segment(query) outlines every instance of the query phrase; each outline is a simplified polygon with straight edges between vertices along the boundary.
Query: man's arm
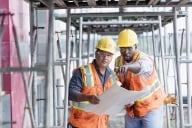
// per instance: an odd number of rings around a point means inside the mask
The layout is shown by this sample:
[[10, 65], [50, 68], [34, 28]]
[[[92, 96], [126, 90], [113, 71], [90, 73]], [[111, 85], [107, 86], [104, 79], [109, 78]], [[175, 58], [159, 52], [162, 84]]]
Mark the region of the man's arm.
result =
[[140, 59], [133, 63], [129, 63], [121, 66], [119, 68], [119, 73], [126, 73], [128, 71], [135, 73], [133, 74], [138, 74], [143, 76], [144, 77], [149, 77], [147, 76], [151, 75], [152, 72], [154, 67], [152, 59], [147, 56], [141, 58]]
[[78, 102], [84, 101], [88, 101], [93, 104], [98, 104], [99, 102], [99, 98], [97, 96], [93, 95], [86, 94], [82, 94], [81, 91], [83, 87], [83, 85], [81, 72], [79, 69], [74, 72], [69, 84], [69, 100], [75, 101]]
[[119, 73], [124, 73], [128, 71], [132, 72], [136, 74], [140, 72], [141, 68], [141, 67], [140, 63], [136, 62], [132, 63], [130, 63], [120, 66], [118, 70]]

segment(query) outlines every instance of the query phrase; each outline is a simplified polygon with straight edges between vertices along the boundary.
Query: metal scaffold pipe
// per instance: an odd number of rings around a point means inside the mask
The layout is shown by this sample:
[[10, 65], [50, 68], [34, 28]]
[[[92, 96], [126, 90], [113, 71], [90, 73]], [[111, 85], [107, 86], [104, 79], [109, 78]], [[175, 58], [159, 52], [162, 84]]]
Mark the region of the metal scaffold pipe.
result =
[[[170, 11], [166, 11], [156, 12], [152, 11], [154, 12], [117, 12], [101, 13], [82, 13], [84, 14], [80, 13], [75, 13], [71, 14], [71, 17], [83, 17], [81, 16], [86, 17], [112, 17], [116, 16], [114, 17], [123, 16], [159, 16], [157, 15], [166, 16], [173, 16], [174, 14], [174, 13]], [[177, 14], [180, 15], [185, 15], [185, 12], [181, 12], [183, 13]]]
[[0, 15], [1, 17], [0, 32], [0, 41], [2, 41], [4, 29], [4, 22], [6, 14], [2, 15]]
[[179, 101], [179, 118], [180, 118], [178, 123], [180, 124], [177, 124], [181, 126], [178, 128], [184, 128], [184, 122], [183, 111], [183, 107], [182, 94], [182, 90], [180, 80], [180, 73], [179, 58], [179, 52], [178, 48], [179, 49], [178, 45], [177, 34], [177, 15], [176, 11], [177, 13], [176, 9], [178, 9], [174, 7], [173, 9], [174, 11], [174, 19], [173, 24], [174, 34], [173, 32], [174, 38], [174, 45], [176, 60], [175, 62], [176, 66], [176, 70], [177, 70], [176, 74], [177, 80], [176, 78], [177, 82], [178, 91]]
[[95, 21], [87, 22], [83, 22], [84, 25], [96, 25], [100, 24], [104, 25], [109, 24], [157, 24], [160, 22], [158, 20], [154, 20], [152, 21], [107, 21], [109, 22], [103, 21], [99, 21], [93, 22]]
[[[83, 31], [82, 33], [83, 25], [83, 17], [80, 17], [79, 28], [79, 47], [82, 48], [82, 39]], [[81, 60], [82, 55], [82, 51], [80, 48], [79, 50], [78, 59], [79, 57], [78, 65], [79, 67], [82, 63], [82, 58]]]
[[[66, 32], [67, 30], [66, 35], [66, 74], [70, 74], [70, 55], [71, 51], [69, 50], [71, 50], [70, 37], [70, 30], [71, 22], [70, 9], [67, 9], [67, 19]], [[66, 80], [65, 92], [64, 103], [64, 128], [67, 128], [68, 118], [68, 94], [69, 78], [71, 76], [67, 75]]]
[[[60, 60], [62, 57], [62, 55], [60, 43], [59, 33], [57, 32], [56, 31], [57, 37], [57, 47], [58, 53]], [[66, 86], [66, 78], [65, 80], [66, 76], [65, 74], [64, 70], [65, 72], [63, 65], [59, 66], [61, 67], [61, 70], [63, 78], [64, 83]]]
[[156, 51], [155, 47], [156, 49], [155, 44], [155, 39], [154, 35], [155, 37], [154, 30], [154, 25], [152, 25], [152, 41], [153, 49], [153, 53], [154, 59], [155, 67], [157, 70], [157, 65], [156, 56], [157, 56], [155, 51]]
[[47, 70], [43, 67], [26, 67], [22, 66], [24, 67], [2, 67], [0, 68], [0, 72], [22, 72], [20, 71], [24, 72], [35, 71], [44, 72]]
[[[161, 16], [158, 16], [159, 20], [159, 28], [160, 42], [160, 48], [162, 63], [162, 68], [163, 72], [162, 70], [163, 74], [163, 83], [165, 91], [165, 92], [169, 92], [168, 91], [166, 80], [166, 75], [165, 71], [168, 70], [165, 68], [167, 68], [165, 64], [165, 58], [164, 60], [165, 52], [165, 44], [164, 46], [165, 42], [163, 40], [162, 29]], [[168, 109], [166, 106], [166, 115], [170, 115], [168, 113]], [[169, 126], [169, 122], [168, 120], [167, 127], [167, 128], [171, 127]]]
[[[188, 101], [187, 99], [188, 103], [188, 124], [191, 124], [192, 127], [192, 100], [191, 102], [192, 98], [192, 81], [191, 77], [192, 73], [191, 74], [192, 68], [192, 60], [188, 63], [187, 64], [187, 88], [188, 92], [187, 90]], [[186, 49], [187, 47], [186, 54], [188, 62], [190, 59], [191, 53], [190, 49], [191, 47], [190, 43], [191, 45], [190, 40], [190, 29], [189, 29], [191, 26], [189, 20], [190, 22], [189, 13], [189, 9], [190, 8], [186, 7], [187, 14], [186, 19]]]
[[53, 0], [49, 0], [49, 13], [48, 30], [48, 39], [46, 51], [46, 66], [47, 70], [45, 82], [45, 101], [44, 108], [45, 106], [44, 113], [44, 127], [47, 128], [51, 127], [52, 123], [53, 125], [52, 112], [52, 93], [51, 93], [53, 82], [53, 72], [52, 74], [53, 68], [53, 37], [53, 11], [54, 13], [53, 8], [54, 10]]

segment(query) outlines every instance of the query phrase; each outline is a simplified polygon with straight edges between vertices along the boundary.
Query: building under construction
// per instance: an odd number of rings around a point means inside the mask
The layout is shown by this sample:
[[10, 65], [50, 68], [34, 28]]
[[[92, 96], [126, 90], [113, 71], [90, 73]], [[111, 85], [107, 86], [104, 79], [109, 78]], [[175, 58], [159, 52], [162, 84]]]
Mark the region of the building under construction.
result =
[[[133, 29], [137, 34], [139, 38], [139, 42], [138, 46], [140, 50], [153, 56], [155, 61], [155, 65], [166, 93], [175, 96], [178, 104], [166, 104], [164, 110], [164, 128], [192, 128], [192, 78], [192, 62], [191, 53], [192, 49], [191, 20], [191, 9], [192, 1], [188, 0], [0, 0], [0, 90], [1, 94], [0, 99], [0, 128], [67, 128], [68, 118], [70, 103], [68, 100], [68, 85], [74, 68], [91, 62], [94, 57], [95, 44], [101, 36], [110, 36], [116, 41], [118, 33], [125, 28]], [[111, 118], [109, 128], [124, 128], [124, 112], [121, 112]]]

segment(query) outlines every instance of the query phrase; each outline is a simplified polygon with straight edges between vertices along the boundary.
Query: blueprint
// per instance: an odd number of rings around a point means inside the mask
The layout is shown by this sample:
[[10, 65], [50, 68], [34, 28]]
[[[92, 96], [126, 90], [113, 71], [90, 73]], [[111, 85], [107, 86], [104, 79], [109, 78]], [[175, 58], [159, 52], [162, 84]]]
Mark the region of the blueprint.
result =
[[133, 91], [127, 90], [117, 85], [114, 85], [105, 92], [101, 95], [99, 96], [100, 100], [100, 103], [98, 104], [89, 104], [86, 109], [86, 111], [91, 112], [98, 114], [103, 114], [114, 115], [121, 111], [125, 108], [125, 104], [126, 105], [133, 102], [137, 99], [141, 98], [149, 94], [150, 90], [150, 89], [147, 88], [142, 91]]

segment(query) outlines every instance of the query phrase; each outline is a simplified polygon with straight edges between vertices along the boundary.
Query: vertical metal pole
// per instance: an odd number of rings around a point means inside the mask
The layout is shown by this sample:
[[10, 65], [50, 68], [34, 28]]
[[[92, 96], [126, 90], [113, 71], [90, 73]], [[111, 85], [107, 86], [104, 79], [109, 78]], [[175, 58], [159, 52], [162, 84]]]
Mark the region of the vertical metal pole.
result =
[[88, 56], [87, 63], [89, 63], [90, 59], [90, 42], [91, 44], [90, 39], [90, 30], [88, 33], [88, 40], [87, 44], [88, 42], [87, 52]]
[[[95, 51], [96, 45], [96, 33], [94, 33], [93, 46], [93, 50], [94, 52]], [[93, 58], [95, 58], [95, 53], [93, 52], [94, 55], [93, 54]]]
[[[62, 59], [62, 55], [60, 43], [59, 33], [56, 33], [58, 38], [57, 41], [57, 46], [59, 58]], [[64, 65], [61, 65], [61, 70], [63, 78], [63, 81], [66, 86], [66, 79], [65, 81], [66, 76], [64, 70]]]
[[142, 44], [142, 51], [145, 51], [144, 38], [145, 40], [144, 34], [142, 34], [142, 42], [141, 40]]
[[4, 29], [4, 22], [6, 15], [5, 15], [1, 16], [0, 30], [0, 42], [2, 42]]
[[53, 64], [52, 60], [53, 56], [52, 51], [53, 53], [52, 49], [53, 45], [53, 15], [53, 0], [49, 0], [49, 14], [48, 35], [48, 39], [46, 53], [47, 57], [46, 55], [46, 66], [47, 70], [45, 84], [45, 105], [44, 116], [45, 114], [44, 120], [44, 124], [45, 128], [49, 128], [53, 122], [54, 121], [50, 118], [52, 117], [51, 113], [52, 109], [51, 105], [52, 95], [52, 90], [51, 90], [53, 82], [52, 73]]
[[147, 47], [146, 45], [147, 49], [146, 47], [147, 54], [150, 54], [149, 49], [149, 32], [147, 30], [146, 35], [146, 41]]
[[[72, 57], [77, 57], [77, 54], [80, 52], [77, 50], [80, 50], [79, 45], [78, 34], [77, 36], [78, 33], [76, 28], [75, 31], [75, 36], [74, 49], [74, 54], [73, 52], [74, 56]], [[77, 67], [77, 64], [78, 60], [76, 60], [72, 63], [74, 63], [73, 67]]]
[[[31, 67], [34, 66], [34, 54], [36, 46], [35, 47], [36, 41], [35, 43], [33, 38], [34, 34], [34, 12], [33, 3], [31, 0], [29, 4], [29, 8], [30, 12], [29, 10], [30, 16], [30, 45], [31, 61]], [[34, 72], [30, 72], [28, 84], [29, 93], [31, 92], [31, 88], [33, 81]], [[22, 121], [23, 128], [26, 127], [25, 124], [26, 123], [25, 120], [26, 116], [26, 112], [27, 112], [25, 108], [23, 119], [23, 123]], [[33, 97], [32, 99], [32, 109], [35, 114], [35, 106], [33, 106], [34, 104], [33, 100], [34, 102], [35, 100], [33, 99], [35, 94], [36, 93], [32, 93], [32, 97]], [[26, 108], [27, 106], [27, 101], [25, 104]]]
[[164, 48], [165, 48], [164, 51], [166, 53], [164, 53], [166, 57], [167, 53], [166, 55], [167, 51], [167, 43], [166, 36], [167, 38], [166, 31], [166, 27], [163, 28], [164, 32], [164, 39], [163, 37], [165, 45]]
[[[32, 51], [33, 47], [33, 41], [34, 27], [34, 13], [33, 2], [31, 1], [29, 2], [29, 6], [30, 20], [30, 51]], [[32, 58], [31, 57], [31, 59], [32, 59]]]
[[57, 119], [56, 117], [57, 121], [56, 119], [57, 123], [56, 121], [57, 126], [61, 126], [63, 123], [63, 117], [62, 119], [63, 115], [61, 112], [61, 107], [63, 107], [63, 102], [61, 96], [63, 91], [62, 91], [61, 87], [65, 87], [61, 84], [61, 79], [57, 79], [56, 90], [57, 93], [56, 94], [57, 99], [55, 103], [57, 108], [56, 114], [57, 112]]
[[[83, 22], [83, 17], [80, 17], [79, 28], [79, 48], [82, 48], [82, 35], [83, 37], [82, 33], [82, 29], [83, 25], [82, 26]], [[82, 64], [82, 49], [79, 49], [79, 56], [78, 54], [79, 59], [78, 66], [81, 66]]]
[[[53, 123], [54, 127], [56, 123], [56, 118], [57, 120], [56, 115], [57, 117], [56, 108], [56, 102], [57, 98], [56, 93], [56, 78], [55, 80], [56, 76], [55, 78], [56, 74], [56, 68], [54, 64], [55, 60], [56, 62], [55, 57], [56, 57], [55, 46], [57, 44], [54, 43], [54, 39], [52, 41], [52, 68], [53, 66], [52, 71], [52, 78], [53, 82], [52, 85], [52, 89], [49, 91], [54, 90], [52, 91], [53, 95], [52, 94], [53, 98], [52, 96], [53, 103], [52, 101], [53, 105], [52, 103], [53, 111], [53, 115], [51, 119]], [[54, 24], [53, 22], [52, 34], [54, 34]], [[55, 18], [53, 17], [54, 22], [55, 20]], [[54, 36], [52, 37], [54, 38]]]
[[179, 59], [179, 52], [178, 48], [179, 49], [178, 45], [177, 34], [177, 12], [175, 7], [173, 8], [174, 10], [174, 16], [173, 25], [174, 33], [173, 31], [174, 39], [174, 46], [175, 52], [176, 62], [175, 60], [176, 65], [176, 69], [177, 73], [176, 71], [177, 81], [178, 90], [179, 102], [179, 118], [180, 122], [178, 122], [180, 126], [179, 128], [184, 128], [184, 122], [183, 111], [183, 107], [182, 94], [182, 90], [180, 80], [180, 74]]
[[[38, 96], [37, 91], [37, 83], [36, 79], [37, 77], [37, 73], [35, 72], [33, 72], [34, 76], [33, 74], [33, 78], [32, 82], [33, 80], [32, 85], [33, 85], [32, 88], [32, 98], [33, 102], [32, 100], [33, 106], [33, 108], [34, 112], [33, 110], [34, 114], [35, 120], [37, 123], [39, 119], [38, 115], [38, 111], [37, 100], [36, 101], [37, 97], [37, 94]], [[35, 25], [38, 26], [38, 12], [39, 11], [35, 10], [35, 19], [36, 17], [35, 21]], [[34, 54], [33, 58], [34, 60], [33, 59], [35, 65], [36, 62], [36, 56], [37, 54], [35, 49], [37, 49], [37, 46], [36, 46], [34, 46], [34, 52], [33, 50]], [[36, 30], [36, 35], [35, 40], [37, 41], [38, 38], [38, 30]], [[36, 45], [37, 45], [37, 43], [36, 41]]]
[[[162, 31], [162, 24], [161, 20], [162, 22], [161, 17], [160, 15], [158, 16], [159, 22], [159, 30], [160, 40], [160, 44], [161, 48], [160, 46], [161, 53], [162, 65], [163, 79], [163, 83], [165, 92], [167, 92], [168, 89], [167, 88], [166, 76], [165, 72], [167, 69], [167, 67], [165, 67], [165, 58], [164, 60], [165, 54], [165, 48], [163, 40], [164, 42], [163, 38]], [[168, 116], [169, 115], [167, 105], [166, 108], [166, 115]], [[169, 128], [169, 120], [167, 117], [167, 122], [168, 120], [167, 124], [167, 128]]]
[[[57, 86], [56, 88], [57, 84], [55, 79], [57, 78], [55, 77], [56, 75], [57, 74], [55, 64], [53, 67], [53, 116], [54, 118], [53, 119], [54, 123], [53, 121], [54, 126], [57, 126], [57, 119], [58, 121], [57, 114], [58, 114], [57, 109], [57, 99], [60, 97], [57, 97]], [[54, 60], [55, 56], [55, 54], [53, 57], [53, 62], [55, 62], [55, 58]], [[52, 53], [54, 54], [54, 52]]]
[[[192, 106], [191, 102], [192, 98], [192, 78], [191, 80], [192, 72], [191, 74], [192, 69], [192, 65], [191, 63], [187, 63], [187, 70], [186, 68], [187, 72], [187, 88], [188, 104], [188, 122], [191, 126], [192, 124]], [[186, 55], [188, 60], [190, 59], [190, 53], [191, 55], [190, 48], [191, 48], [190, 41], [190, 24], [189, 19], [190, 21], [189, 14], [189, 9], [190, 8], [186, 7], [186, 13], [187, 11], [186, 20], [186, 49], [187, 47], [186, 51], [187, 49], [186, 53], [187, 51]]]
[[64, 100], [65, 98], [64, 103], [64, 128], [67, 128], [68, 118], [68, 92], [69, 80], [70, 74], [69, 76], [70, 72], [70, 68], [69, 70], [70, 64], [70, 55], [71, 51], [70, 53], [71, 47], [70, 38], [70, 34], [71, 18], [70, 9], [67, 9], [67, 17], [66, 32], [66, 75], [67, 73], [66, 78], [66, 82], [65, 91], [65, 95]]
[[156, 69], [157, 71], [157, 65], [156, 58], [157, 54], [156, 56], [156, 51], [155, 48], [156, 50], [155, 43], [155, 39], [154, 35], [155, 37], [154, 32], [154, 26], [152, 24], [152, 39], [153, 51], [154, 61]]
[[[165, 69], [166, 74], [165, 78], [166, 76], [166, 86], [167, 90], [166, 90], [168, 93], [168, 76], [169, 78], [168, 74], [169, 70], [170, 65], [169, 67], [170, 63], [169, 64], [170, 60], [170, 59], [165, 62], [166, 64], [165, 63], [166, 67], [166, 71]], [[167, 54], [167, 48], [168, 50], [167, 45], [168, 47], [167, 43], [167, 38], [166, 40], [167, 36], [166, 32], [167, 34], [166, 27], [164, 27], [164, 39], [163, 37], [164, 41], [164, 45], [165, 43], [164, 48], [164, 56], [168, 55]], [[167, 124], [167, 128], [168, 128], [172, 127], [170, 125], [170, 111], [169, 107], [172, 107], [167, 105], [166, 106], [166, 116]]]
[[165, 76], [165, 69], [166, 71], [165, 66], [165, 64], [164, 55], [165, 57], [164, 53], [165, 53], [164, 49], [164, 45], [162, 33], [162, 29], [161, 16], [158, 16], [159, 22], [159, 29], [160, 43], [161, 56], [162, 62], [162, 66], [163, 78], [163, 82], [165, 90], [167, 93], [167, 88], [165, 80], [166, 79]]
[[78, 52], [79, 54], [78, 48], [79, 50], [79, 45], [76, 44], [79, 43], [78, 36], [77, 35], [78, 33], [76, 28], [75, 30], [75, 37], [74, 50], [75, 51], [74, 54], [75, 54], [74, 57], [77, 57]]

